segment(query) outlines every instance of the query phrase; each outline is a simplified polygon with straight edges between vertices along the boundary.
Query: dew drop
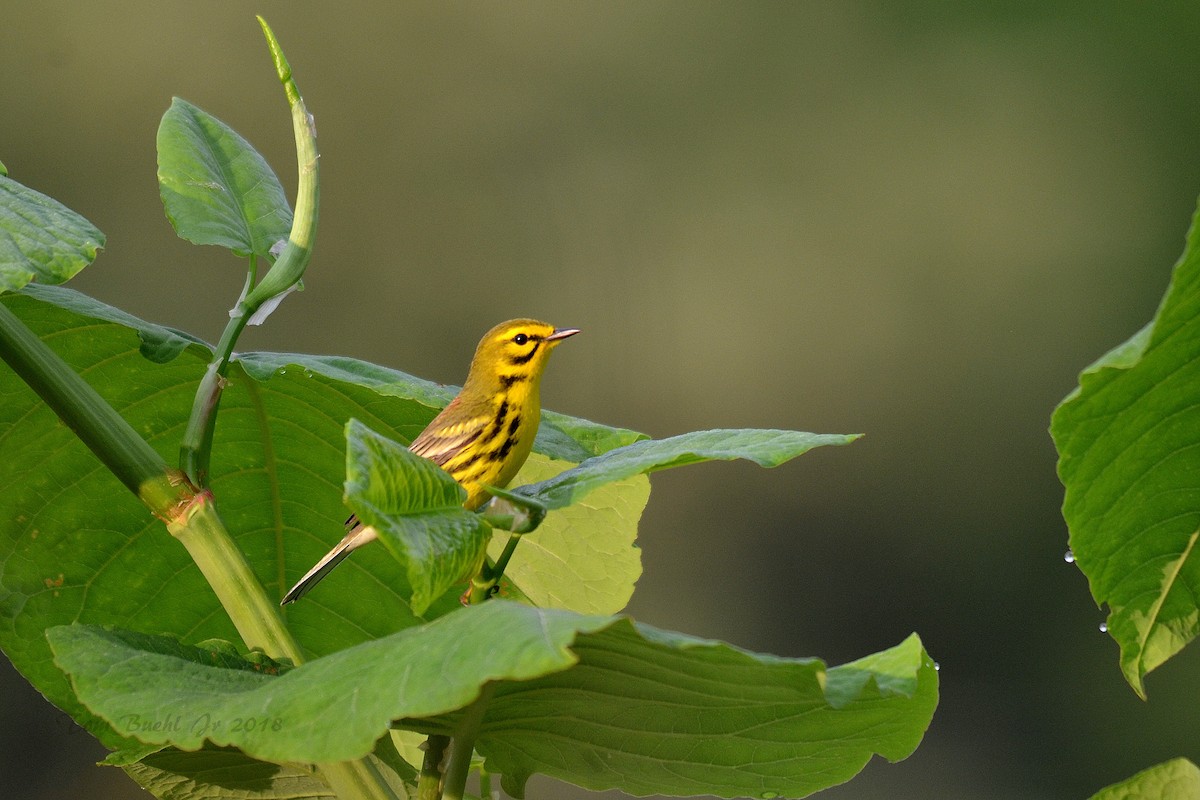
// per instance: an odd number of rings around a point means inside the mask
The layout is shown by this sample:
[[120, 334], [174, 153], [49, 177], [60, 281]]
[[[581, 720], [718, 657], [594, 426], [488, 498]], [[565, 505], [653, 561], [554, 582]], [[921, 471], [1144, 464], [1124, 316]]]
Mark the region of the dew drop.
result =
[[940, 663], [935, 661], [933, 664], [935, 671], [940, 671]]
[[281, 375], [286, 374], [287, 371], [286, 368], [280, 368], [279, 373]]
[[1075, 563], [1075, 556], [1072, 550], [1068, 549], [1064, 555], [1064, 561], [1067, 563]]
[[1099, 628], [1100, 632], [1105, 633], [1108, 631], [1108, 626], [1106, 622], [1099, 623]]

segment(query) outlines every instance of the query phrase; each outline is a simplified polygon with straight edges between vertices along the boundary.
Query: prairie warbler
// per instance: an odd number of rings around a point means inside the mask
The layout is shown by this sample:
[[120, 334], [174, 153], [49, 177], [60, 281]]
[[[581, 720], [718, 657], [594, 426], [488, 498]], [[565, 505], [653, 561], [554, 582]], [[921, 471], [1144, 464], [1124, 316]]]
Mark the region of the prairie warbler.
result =
[[[468, 494], [463, 507], [475, 510], [489, 498], [485, 485], [503, 488], [514, 477], [529, 455], [540, 420], [539, 384], [550, 352], [561, 340], [580, 332], [572, 328], [557, 329], [548, 324], [530, 319], [516, 319], [494, 326], [480, 341], [461, 391], [412, 442], [409, 450], [438, 464], [464, 487]], [[355, 549], [377, 538], [376, 531], [352, 516], [346, 522], [347, 534], [283, 597], [282, 605], [299, 599]]]

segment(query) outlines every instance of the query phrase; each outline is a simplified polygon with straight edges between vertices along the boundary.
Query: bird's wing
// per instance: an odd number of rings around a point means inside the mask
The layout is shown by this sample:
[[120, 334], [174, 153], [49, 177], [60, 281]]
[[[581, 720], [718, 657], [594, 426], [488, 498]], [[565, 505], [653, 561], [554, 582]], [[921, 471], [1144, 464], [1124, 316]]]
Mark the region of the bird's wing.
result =
[[478, 414], [463, 418], [457, 418], [460, 412], [455, 408], [458, 398], [445, 408], [412, 443], [409, 448], [412, 452], [428, 459], [441, 466], [445, 465], [448, 461], [477, 439], [489, 423], [493, 421], [495, 414]]

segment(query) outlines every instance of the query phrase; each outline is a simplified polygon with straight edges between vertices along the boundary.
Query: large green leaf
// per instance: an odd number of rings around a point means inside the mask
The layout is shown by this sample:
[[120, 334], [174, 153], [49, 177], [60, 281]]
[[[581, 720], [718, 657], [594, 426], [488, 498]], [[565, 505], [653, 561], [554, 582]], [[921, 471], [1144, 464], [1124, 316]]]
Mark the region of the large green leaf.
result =
[[160, 192], [167, 216], [181, 238], [199, 244], [223, 246], [240, 255], [266, 256], [277, 242], [287, 238], [292, 226], [292, 214], [281, 184], [272, 169], [250, 144], [230, 127], [187, 101], [175, 97], [159, 126], [157, 140]]
[[1075, 562], [1087, 576], [1095, 602], [1109, 606], [1107, 629], [1120, 646], [1122, 672], [1135, 691], [1144, 696], [1143, 677], [1181, 649], [1200, 632], [1200, 548], [1196, 547], [1200, 529], [1200, 340], [1200, 228], [1194, 223], [1165, 297], [1153, 322], [1086, 369], [1080, 376], [1080, 385], [1055, 411], [1050, 429], [1059, 453], [1058, 473], [1066, 488], [1063, 513], [1068, 525]]
[[423, 614], [431, 603], [477, 568], [492, 531], [476, 513], [463, 508], [467, 493], [450, 475], [434, 463], [371, 431], [355, 419], [347, 423], [346, 490], [347, 502], [364, 524], [374, 527], [382, 541], [405, 567], [411, 594], [410, 605], [414, 613]]
[[451, 713], [476, 699], [485, 682], [494, 686], [476, 746], [492, 770], [504, 773], [506, 790], [519, 797], [529, 774], [542, 771], [591, 788], [619, 788], [635, 793], [801, 796], [852, 777], [876, 753], [893, 760], [905, 757], [919, 744], [936, 704], [938, 677], [915, 635], [893, 649], [829, 671], [819, 660], [758, 656], [723, 644], [658, 630], [620, 618], [578, 615], [498, 600], [451, 613], [431, 623], [332, 654], [276, 676], [248, 662], [236, 669], [202, 647], [185, 646], [171, 639], [73, 624], [48, 631], [56, 662], [70, 677], [81, 699], [94, 712], [143, 741], [194, 750], [205, 742], [236, 746], [252, 757], [278, 761], [324, 762], [368, 754], [394, 719], [405, 719], [404, 726], [445, 732], [455, 723]]
[[1200, 796], [1200, 770], [1191, 762], [1186, 759], [1178, 758], [1147, 769], [1122, 782], [1109, 786], [1092, 796], [1089, 800], [1194, 800]]
[[89, 222], [57, 201], [9, 178], [0, 173], [0, 294], [17, 290], [34, 281], [46, 284], [64, 283], [93, 261], [105, 243], [105, 235]]
[[[211, 638], [237, 639], [236, 632], [188, 554], [12, 372], [0, 364], [0, 634], [0, 646], [33, 685], [115, 748], [127, 741], [80, 706], [61, 672], [52, 665], [44, 629], [74, 621], [169, 633], [191, 643]], [[431, 420], [450, 393], [401, 373], [348, 359], [249, 354], [234, 362], [223, 397], [212, 457], [212, 485], [222, 519], [269, 592], [279, 597], [341, 537], [347, 512], [342, 499], [345, 470], [345, 422], [352, 417], [398, 441], [409, 442]], [[195, 388], [212, 356], [209, 348], [182, 334], [138, 320], [63, 287], [32, 287], [0, 299], [88, 381], [169, 463], [175, 460]], [[289, 628], [310, 654], [320, 655], [393, 632], [456, 608], [458, 589], [450, 591], [419, 618], [410, 609], [404, 568], [379, 544], [355, 552], [303, 600], [286, 608]], [[622, 517], [599, 513], [594, 529], [579, 519], [571, 523], [580, 536], [604, 550], [609, 539], [631, 542], [644, 494], [632, 504], [621, 498]], [[581, 450], [627, 442], [633, 434], [614, 429], [608, 437], [595, 435], [562, 451], [557, 445], [566, 433], [538, 439], [531, 462], [570, 457]]]

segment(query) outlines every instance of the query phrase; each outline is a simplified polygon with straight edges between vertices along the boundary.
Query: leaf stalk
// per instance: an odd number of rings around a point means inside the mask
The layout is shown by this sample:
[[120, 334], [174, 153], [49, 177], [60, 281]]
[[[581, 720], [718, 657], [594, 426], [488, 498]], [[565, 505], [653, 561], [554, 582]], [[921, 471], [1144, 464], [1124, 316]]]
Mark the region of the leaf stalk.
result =
[[216, 347], [213, 358], [197, 391], [180, 450], [180, 467], [192, 482], [201, 488], [207, 485], [211, 449], [218, 407], [236, 342], [247, 324], [260, 321], [254, 318], [257, 313], [266, 312], [286, 294], [298, 286], [309, 263], [315, 239], [319, 214], [319, 162], [315, 126], [291, 73], [291, 69], [273, 32], [262, 17], [258, 17], [269, 46], [277, 74], [284, 87], [291, 111], [299, 177], [293, 225], [286, 246], [261, 281], [255, 285], [257, 261], [251, 256], [247, 282]]

